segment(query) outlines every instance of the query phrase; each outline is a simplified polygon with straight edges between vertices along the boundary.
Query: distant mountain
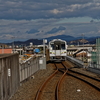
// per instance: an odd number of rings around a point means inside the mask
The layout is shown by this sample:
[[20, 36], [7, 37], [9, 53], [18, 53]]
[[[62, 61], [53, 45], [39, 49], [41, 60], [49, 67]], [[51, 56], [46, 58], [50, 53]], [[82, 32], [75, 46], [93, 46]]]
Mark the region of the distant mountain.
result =
[[70, 41], [69, 44], [77, 44], [75, 45], [80, 44], [84, 44], [82, 43], [86, 44], [90, 42], [85, 39], [77, 39], [79, 40]]
[[85, 44], [96, 44], [96, 39], [99, 38], [100, 38], [100, 37], [84, 37], [84, 39], [81, 37], [77, 37], [76, 40], [70, 41], [69, 44], [75, 44], [79, 43], [82, 44], [83, 42], [81, 41], [84, 41]]
[[[75, 37], [68, 35], [59, 35], [55, 36], [52, 36], [48, 38], [46, 38], [48, 42], [54, 39], [61, 39], [67, 41], [67, 44], [75, 44], [79, 43], [82, 44], [82, 41], [83, 37]], [[33, 43], [33, 45], [39, 45], [43, 44], [43, 39], [39, 40], [40, 39], [30, 39], [26, 41], [14, 41], [14, 45], [30, 45], [30, 43]], [[96, 43], [96, 39], [99, 38], [100, 38], [100, 37], [91, 37], [87, 38], [89, 37], [84, 37], [84, 41], [86, 41], [83, 43], [95, 44]], [[12, 45], [12, 43], [5, 43], [8, 45]]]
[[91, 37], [86, 39], [88, 40], [90, 44], [95, 44], [96, 43], [96, 39], [99, 38], [100, 38], [99, 36], [97, 37]]
[[66, 40], [68, 42], [72, 40], [75, 40], [76, 38], [72, 36], [68, 35], [58, 35], [56, 36], [52, 36], [48, 38], [45, 38], [49, 41], [51, 41], [53, 39], [59, 39]]
[[[81, 44], [83, 43], [81, 42], [83, 38], [83, 37], [75, 37], [68, 35], [56, 35], [58, 36], [54, 36], [47, 38], [45, 38], [49, 41], [53, 39], [61, 39], [67, 41], [68, 44], [77, 44], [79, 42]], [[96, 38], [99, 38], [97, 37], [91, 37], [87, 38], [89, 37], [84, 37], [84, 42], [84, 43], [88, 44], [87, 43], [91, 44], [95, 44], [96, 42]]]
[[[38, 45], [43, 44], [43, 40], [34, 39], [30, 39], [26, 41], [14, 41], [14, 46], [15, 45], [26, 45], [27, 46], [31, 44], [29, 43], [33, 43], [33, 45]], [[5, 43], [8, 45], [12, 45], [13, 43]]]

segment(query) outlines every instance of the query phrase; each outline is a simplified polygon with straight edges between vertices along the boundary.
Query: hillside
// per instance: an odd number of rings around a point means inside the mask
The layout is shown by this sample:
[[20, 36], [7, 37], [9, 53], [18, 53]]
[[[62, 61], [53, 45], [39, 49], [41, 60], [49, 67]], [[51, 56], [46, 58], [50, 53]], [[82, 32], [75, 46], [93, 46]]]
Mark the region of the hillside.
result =
[[89, 41], [85, 39], [77, 39], [79, 40], [70, 41], [69, 44], [84, 44], [82, 43], [86, 44], [90, 42]]
[[[82, 44], [84, 40], [85, 45], [86, 44], [95, 44], [96, 42], [96, 38], [99, 38], [97, 37], [91, 37], [87, 38], [89, 37], [84, 37], [84, 39], [81, 38], [83, 37], [75, 37], [68, 35], [56, 35], [58, 36], [54, 36], [47, 38], [46, 38], [48, 42], [52, 40], [53, 39], [60, 39], [64, 40], [69, 44], [79, 44], [77, 43]], [[14, 41], [14, 45], [26, 45], [26, 46], [30, 44], [31, 43], [33, 43], [33, 45], [39, 45], [43, 44], [43, 39], [28, 39], [30, 40], [22, 41]], [[12, 43], [5, 43], [8, 45], [12, 45]]]

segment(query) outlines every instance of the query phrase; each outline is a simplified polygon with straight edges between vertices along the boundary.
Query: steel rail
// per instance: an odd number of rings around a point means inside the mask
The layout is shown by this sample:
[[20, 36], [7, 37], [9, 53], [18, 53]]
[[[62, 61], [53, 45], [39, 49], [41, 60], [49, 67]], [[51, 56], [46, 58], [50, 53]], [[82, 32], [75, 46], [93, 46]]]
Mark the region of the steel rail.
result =
[[60, 100], [59, 97], [59, 95], [60, 85], [63, 79], [67, 72], [66, 70], [58, 82], [57, 85], [55, 93], [56, 93], [56, 100]]
[[37, 92], [35, 99], [35, 100], [39, 100], [41, 94], [44, 87], [47, 83], [58, 71], [58, 69], [56, 69], [56, 71], [46, 79], [46, 81], [42, 84]]
[[[93, 77], [85, 74], [83, 73], [81, 73], [77, 71], [72, 70], [73, 68], [75, 68], [75, 67], [68, 68], [68, 71], [74, 72], [73, 73], [76, 73], [84, 76], [94, 80], [100, 82], [100, 79], [98, 79]], [[63, 64], [65, 67], [66, 65]], [[77, 67], [76, 67], [77, 68]]]
[[60, 69], [57, 69], [61, 72], [63, 72], [63, 74], [59, 80], [56, 87], [55, 96], [56, 96], [55, 99], [57, 100], [61, 100], [59, 98], [59, 94], [60, 86], [64, 77], [68, 71], [68, 68], [67, 70], [66, 65], [65, 67], [61, 61], [62, 66], [65, 68], [65, 72]]
[[[93, 84], [87, 81], [86, 80], [76, 76], [77, 75], [74, 75], [68, 72], [70, 72], [75, 73], [83, 76], [94, 80], [100, 82], [100, 80], [98, 79], [96, 79], [92, 77], [78, 72], [70, 70], [69, 68], [68, 71], [66, 74], [78, 79], [86, 83], [94, 88], [99, 91], [100, 91], [100, 88]], [[63, 72], [65, 71], [60, 71]], [[65, 65], [64, 64], [64, 66], [65, 66]]]
[[[99, 91], [100, 91], [100, 88], [89, 82], [85, 80], [74, 75], [67, 72], [66, 74], [78, 79], [86, 83], [94, 88]], [[61, 70], [60, 70], [63, 74], [65, 72]]]
[[89, 82], [85, 80], [74, 75], [73, 74], [67, 73], [69, 75], [82, 81], [95, 88], [96, 90], [100, 91], [100, 88]]
[[45, 86], [48, 82], [58, 71], [63, 72], [63, 74], [59, 80], [58, 79], [57, 85], [55, 91], [55, 100], [59, 100], [59, 92], [60, 86], [64, 77], [68, 71], [69, 70], [65, 67], [67, 66], [65, 66], [61, 63], [65, 70], [65, 72], [60, 69], [62, 68], [58, 68], [58, 66], [54, 63], [56, 68], [55, 72], [47, 78], [45, 82], [41, 85], [36, 94], [35, 100], [39, 100], [42, 93], [42, 91]]
[[74, 73], [76, 73], [84, 76], [90, 78], [99, 82], [100, 82], [100, 79], [95, 78], [85, 74], [75, 71], [74, 71], [70, 69], [67, 69], [70, 71]]

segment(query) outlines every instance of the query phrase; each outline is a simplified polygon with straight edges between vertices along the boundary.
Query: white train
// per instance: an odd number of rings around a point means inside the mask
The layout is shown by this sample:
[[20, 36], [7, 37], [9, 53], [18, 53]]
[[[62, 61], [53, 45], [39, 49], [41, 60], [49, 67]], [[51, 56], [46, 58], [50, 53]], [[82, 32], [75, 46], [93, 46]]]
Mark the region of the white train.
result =
[[51, 61], [56, 60], [66, 60], [67, 52], [67, 45], [66, 41], [59, 39], [55, 39], [49, 42], [49, 52], [50, 60], [53, 60]]

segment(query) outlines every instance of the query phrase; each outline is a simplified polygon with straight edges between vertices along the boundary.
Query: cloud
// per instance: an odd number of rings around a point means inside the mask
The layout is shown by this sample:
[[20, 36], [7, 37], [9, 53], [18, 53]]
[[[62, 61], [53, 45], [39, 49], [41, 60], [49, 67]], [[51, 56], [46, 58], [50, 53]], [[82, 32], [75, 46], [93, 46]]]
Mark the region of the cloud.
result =
[[46, 34], [52, 34], [66, 29], [65, 27], [61, 26], [57, 27], [59, 28], [54, 28], [47, 32]]
[[56, 9], [54, 9], [50, 11], [52, 12], [50, 13], [59, 14], [57, 13], [62, 13], [64, 11], [60, 11]]
[[98, 19], [100, 18], [100, 12], [99, 14], [100, 8], [100, 1], [94, 0], [96, 1], [92, 0], [41, 0], [43, 1], [39, 0], [33, 0], [35, 1], [31, 0], [27, 1], [28, 0], [9, 0], [11, 1], [5, 0], [1, 0], [0, 3], [0, 19], [9, 19], [20, 20], [24, 19], [28, 20], [35, 19], [41, 19], [58, 18], [63, 18], [78, 17], [82, 17], [87, 16]]
[[4, 39], [11, 40], [13, 37], [14, 39], [14, 36], [9, 34], [3, 34], [5, 35], [1, 35], [0, 38], [0, 39]]
[[31, 34], [39, 32], [39, 31], [35, 29], [30, 29], [32, 30], [26, 31], [26, 33]]
[[35, 38], [44, 38], [48, 36], [60, 34], [62, 34], [62, 33], [66, 35], [79, 36], [83, 33], [87, 35], [85, 36], [92, 36], [94, 35], [95, 37], [95, 33], [99, 33], [100, 35], [99, 30], [100, 22], [96, 22], [95, 19], [93, 23], [90, 22], [91, 20], [88, 21], [88, 23], [81, 22], [79, 23], [76, 22], [72, 23], [56, 23], [61, 20], [63, 19], [58, 20], [60, 19], [39, 19], [37, 20], [17, 20], [19, 21], [15, 20], [0, 20], [0, 35], [2, 36], [1, 38], [6, 40], [7, 37], [8, 39], [8, 34], [12, 36], [16, 37], [17, 41], [19, 39], [26, 38], [24, 39]]
[[93, 20], [89, 21], [92, 23], [95, 21]]
[[[51, 35], [63, 34], [68, 35], [78, 36], [83, 33], [86, 34], [88, 35], [86, 36], [95, 36], [95, 32], [97, 36], [100, 32], [99, 28], [100, 24], [99, 20], [100, 18], [100, 0], [8, 0], [0, 0], [0, 35], [3, 40], [3, 38], [5, 39], [10, 36], [7, 35], [15, 36], [21, 38], [39, 38], [44, 37], [44, 38]], [[80, 21], [79, 22], [80, 18], [84, 18], [87, 17], [90, 19]], [[71, 21], [72, 18], [74, 20], [76, 21]], [[79, 20], [75, 20], [76, 19], [74, 18], [78, 19]]]

